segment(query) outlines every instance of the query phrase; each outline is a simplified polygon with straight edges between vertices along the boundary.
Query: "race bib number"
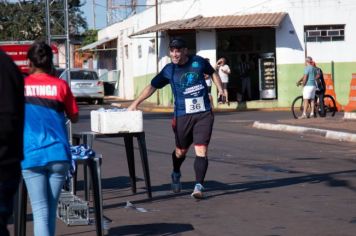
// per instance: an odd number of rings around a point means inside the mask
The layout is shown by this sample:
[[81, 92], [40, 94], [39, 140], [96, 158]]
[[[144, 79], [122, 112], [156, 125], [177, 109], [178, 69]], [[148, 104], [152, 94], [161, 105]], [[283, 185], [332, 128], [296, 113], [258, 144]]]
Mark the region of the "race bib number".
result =
[[195, 98], [186, 98], [185, 101], [185, 105], [186, 113], [188, 114], [195, 113], [199, 112], [206, 111], [203, 97], [199, 97]]

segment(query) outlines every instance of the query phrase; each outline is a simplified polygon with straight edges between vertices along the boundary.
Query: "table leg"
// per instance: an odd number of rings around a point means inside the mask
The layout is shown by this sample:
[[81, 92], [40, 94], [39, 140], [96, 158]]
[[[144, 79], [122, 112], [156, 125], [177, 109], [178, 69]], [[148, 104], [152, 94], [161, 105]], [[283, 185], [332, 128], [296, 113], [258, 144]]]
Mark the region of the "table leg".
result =
[[85, 162], [83, 165], [84, 184], [84, 195], [85, 201], [89, 201], [90, 199], [90, 181], [91, 181], [89, 177], [88, 179], [88, 172], [87, 174], [88, 166]]
[[138, 144], [141, 158], [143, 171], [144, 175], [145, 182], [147, 190], [148, 197], [151, 198], [152, 198], [151, 184], [150, 179], [149, 168], [147, 155], [147, 151], [145, 139], [145, 135], [144, 133], [140, 133], [137, 137]]
[[135, 166], [134, 159], [133, 140], [133, 136], [129, 135], [130, 136], [124, 136], [124, 140], [125, 144], [126, 154], [129, 172], [131, 183], [132, 192], [135, 193], [136, 193], [136, 185]]
[[89, 161], [89, 167], [91, 174], [91, 179], [94, 198], [95, 219], [96, 221], [96, 231], [98, 236], [100, 236], [104, 235], [103, 230], [103, 213], [102, 196], [101, 177], [100, 158], [96, 157], [94, 158], [90, 158]]
[[15, 236], [25, 236], [26, 234], [26, 226], [27, 206], [27, 191], [25, 183], [22, 177], [19, 184], [19, 186], [18, 191], [16, 195], [15, 213], [14, 216], [14, 232]]
[[90, 134], [86, 134], [84, 135], [83, 136], [83, 143], [88, 145], [88, 149], [89, 148], [93, 149], [93, 143], [95, 142], [93, 142], [95, 138], [94, 135]]
[[71, 181], [71, 189], [70, 189], [73, 195], [76, 195], [77, 185], [77, 181], [78, 165], [76, 161], [75, 162], [75, 171], [72, 176]]

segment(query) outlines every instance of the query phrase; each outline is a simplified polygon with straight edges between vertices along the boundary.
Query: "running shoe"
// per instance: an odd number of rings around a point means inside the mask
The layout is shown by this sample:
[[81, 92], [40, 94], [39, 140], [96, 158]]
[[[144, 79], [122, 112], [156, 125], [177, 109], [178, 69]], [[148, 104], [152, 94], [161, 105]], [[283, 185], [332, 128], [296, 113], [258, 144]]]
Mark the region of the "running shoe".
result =
[[201, 184], [197, 183], [199, 184], [196, 184], [193, 192], [191, 195], [193, 197], [197, 199], [202, 199], [203, 197], [203, 192], [204, 188]]
[[180, 182], [181, 174], [180, 172], [176, 173], [178, 172], [172, 172], [171, 176], [172, 180], [172, 182], [171, 187], [173, 192], [175, 193], [179, 193], [181, 190], [181, 184]]

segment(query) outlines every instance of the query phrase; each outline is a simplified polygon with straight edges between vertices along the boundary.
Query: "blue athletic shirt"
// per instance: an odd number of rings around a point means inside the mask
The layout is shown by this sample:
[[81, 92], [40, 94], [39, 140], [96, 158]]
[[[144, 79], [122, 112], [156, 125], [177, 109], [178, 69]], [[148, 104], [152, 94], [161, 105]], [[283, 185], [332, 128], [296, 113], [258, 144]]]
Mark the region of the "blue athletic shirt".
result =
[[188, 114], [193, 114], [211, 110], [211, 106], [208, 94], [208, 88], [204, 78], [204, 74], [212, 75], [215, 71], [208, 61], [199, 56], [195, 55], [196, 56], [190, 56], [188, 61], [184, 65], [180, 65], [172, 63], [167, 64], [151, 81], [151, 85], [155, 88], [159, 89], [162, 88], [168, 84], [170, 84], [175, 100], [175, 108], [174, 110], [175, 116], [182, 116]]
[[71, 154], [65, 122], [66, 122], [65, 113], [72, 116], [78, 113], [78, 108], [71, 91], [69, 87], [65, 81], [55, 77], [42, 73], [44, 74], [34, 74], [25, 78], [25, 115], [24, 138], [24, 159], [21, 164], [23, 169], [42, 166], [46, 166], [49, 162], [60, 161], [70, 162], [71, 158]]
[[304, 75], [307, 75], [307, 81], [305, 85], [306, 86], [315, 86], [315, 78], [317, 74], [317, 72], [316, 68], [310, 65], [309, 65], [305, 67], [304, 71]]

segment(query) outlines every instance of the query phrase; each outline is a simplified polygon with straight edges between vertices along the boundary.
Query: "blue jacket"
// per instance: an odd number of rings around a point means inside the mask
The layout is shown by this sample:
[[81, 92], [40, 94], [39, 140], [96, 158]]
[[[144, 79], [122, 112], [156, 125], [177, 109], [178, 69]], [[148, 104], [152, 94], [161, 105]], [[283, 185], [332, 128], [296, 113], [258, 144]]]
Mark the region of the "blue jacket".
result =
[[69, 162], [71, 158], [70, 146], [68, 140], [68, 136], [65, 121], [66, 123], [65, 113], [74, 114], [79, 112], [73, 96], [66, 82], [57, 78], [44, 74], [35, 74], [25, 78], [25, 116], [24, 139], [24, 160], [22, 163], [22, 168], [25, 169], [33, 167], [44, 166], [51, 162], [58, 161], [65, 161]]

